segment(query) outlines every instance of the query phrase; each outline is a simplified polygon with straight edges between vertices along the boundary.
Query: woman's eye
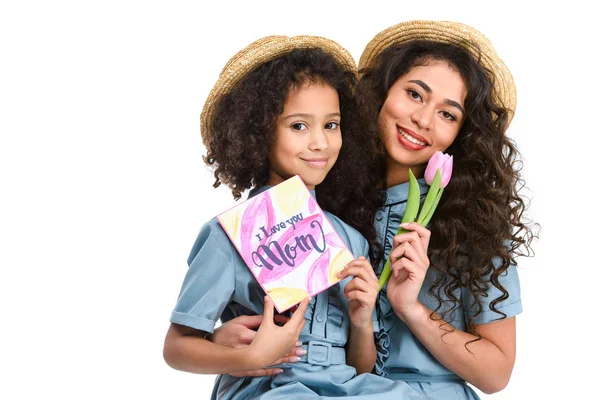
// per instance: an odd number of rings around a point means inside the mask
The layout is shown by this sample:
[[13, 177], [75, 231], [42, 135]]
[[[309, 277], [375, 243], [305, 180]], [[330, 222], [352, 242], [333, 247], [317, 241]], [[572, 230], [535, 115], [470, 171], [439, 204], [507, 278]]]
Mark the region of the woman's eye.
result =
[[325, 125], [325, 129], [330, 130], [334, 130], [338, 128], [339, 127], [339, 123], [337, 122], [330, 122], [326, 124]]
[[416, 91], [411, 89], [408, 89], [407, 91], [410, 97], [411, 97], [416, 100], [420, 100], [422, 99], [420, 94]]
[[448, 120], [455, 121], [458, 119], [454, 115], [446, 111], [441, 111], [443, 118], [447, 119]]
[[308, 129], [306, 125], [307, 124], [301, 123], [295, 123], [290, 127], [295, 130], [304, 130]]

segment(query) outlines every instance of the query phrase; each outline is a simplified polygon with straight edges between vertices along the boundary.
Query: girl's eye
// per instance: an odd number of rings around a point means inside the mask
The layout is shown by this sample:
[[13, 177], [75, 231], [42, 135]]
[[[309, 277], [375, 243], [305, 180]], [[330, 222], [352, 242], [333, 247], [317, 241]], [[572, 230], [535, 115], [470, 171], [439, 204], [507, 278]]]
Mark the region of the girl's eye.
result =
[[301, 123], [295, 123], [291, 125], [292, 129], [297, 130], [299, 131], [308, 129], [306, 125], [307, 124]]
[[330, 130], [334, 130], [338, 128], [339, 127], [339, 123], [337, 122], [327, 122], [329, 123], [325, 124], [325, 129]]
[[458, 119], [453, 114], [446, 111], [442, 111], [441, 113], [444, 119], [446, 119], [451, 121], [455, 121]]
[[416, 91], [412, 89], [407, 89], [407, 91], [410, 97], [416, 100], [422, 100], [421, 95]]

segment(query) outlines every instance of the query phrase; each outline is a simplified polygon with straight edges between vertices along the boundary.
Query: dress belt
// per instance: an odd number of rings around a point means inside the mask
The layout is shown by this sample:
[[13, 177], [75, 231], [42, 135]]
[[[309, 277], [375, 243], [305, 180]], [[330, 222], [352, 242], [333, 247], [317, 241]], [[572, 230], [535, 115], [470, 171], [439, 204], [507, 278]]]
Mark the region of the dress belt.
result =
[[346, 364], [346, 352], [344, 347], [333, 346], [329, 343], [318, 341], [311, 341], [307, 344], [300, 347], [308, 353], [300, 357], [300, 362], [304, 362], [315, 365], [328, 366], [334, 364]]
[[447, 375], [429, 376], [416, 373], [404, 372], [387, 372], [386, 378], [394, 380], [401, 380], [407, 382], [423, 381], [434, 382], [448, 382], [465, 383], [465, 381], [459, 377], [455, 375]]

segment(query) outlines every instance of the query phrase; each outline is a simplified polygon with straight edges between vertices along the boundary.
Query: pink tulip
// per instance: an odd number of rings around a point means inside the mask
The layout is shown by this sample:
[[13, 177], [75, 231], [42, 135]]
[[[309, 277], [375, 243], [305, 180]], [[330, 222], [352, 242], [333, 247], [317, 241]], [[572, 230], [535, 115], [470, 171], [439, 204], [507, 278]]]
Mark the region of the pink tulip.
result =
[[437, 170], [440, 170], [441, 181], [440, 186], [441, 188], [445, 188], [449, 182], [452, 174], [453, 162], [453, 157], [440, 151], [436, 151], [429, 161], [425, 171], [425, 178], [428, 184], [431, 185], [434, 179]]

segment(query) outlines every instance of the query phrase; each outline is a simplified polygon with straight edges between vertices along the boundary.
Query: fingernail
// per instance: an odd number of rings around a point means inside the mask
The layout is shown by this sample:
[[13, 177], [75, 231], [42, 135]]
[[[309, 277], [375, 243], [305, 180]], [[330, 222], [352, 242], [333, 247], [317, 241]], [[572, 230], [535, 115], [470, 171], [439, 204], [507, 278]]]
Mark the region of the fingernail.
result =
[[283, 372], [283, 370], [281, 369], [274, 369], [274, 372], [278, 374]]
[[343, 277], [342, 276], [342, 271], [338, 271], [340, 272], [337, 272], [336, 276], [339, 278]]
[[297, 357], [294, 356], [290, 357], [289, 361], [292, 362], [296, 362], [300, 361], [300, 357]]
[[302, 342], [301, 341], [297, 341], [296, 343], [296, 347], [298, 347], [302, 346]]
[[306, 350], [302, 349], [298, 349], [295, 351], [296, 355], [301, 356], [305, 355], [307, 353]]
[[410, 224], [409, 222], [404, 222], [406, 223], [402, 223], [401, 222], [400, 227], [405, 228], [411, 225]]

